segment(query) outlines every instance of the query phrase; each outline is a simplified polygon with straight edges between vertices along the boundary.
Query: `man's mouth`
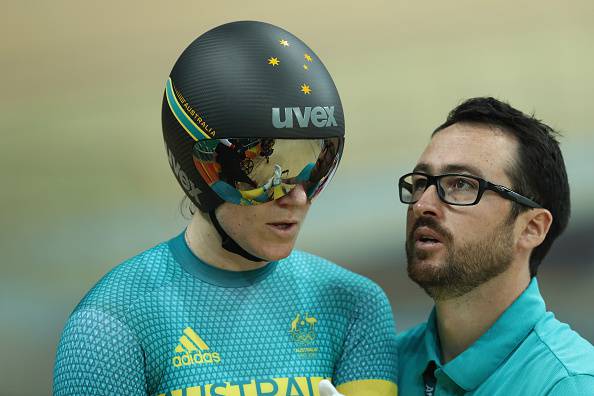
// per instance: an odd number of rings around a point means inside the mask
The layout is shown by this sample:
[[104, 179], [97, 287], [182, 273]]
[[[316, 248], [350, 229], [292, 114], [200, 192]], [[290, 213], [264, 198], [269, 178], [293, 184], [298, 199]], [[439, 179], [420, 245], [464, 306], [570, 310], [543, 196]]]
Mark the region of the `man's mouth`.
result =
[[427, 243], [438, 243], [439, 241], [435, 239], [428, 237], [420, 237], [419, 240], [420, 242]]
[[443, 238], [440, 234], [428, 227], [423, 226], [416, 229], [413, 234], [416, 248], [427, 248], [436, 247], [443, 244]]

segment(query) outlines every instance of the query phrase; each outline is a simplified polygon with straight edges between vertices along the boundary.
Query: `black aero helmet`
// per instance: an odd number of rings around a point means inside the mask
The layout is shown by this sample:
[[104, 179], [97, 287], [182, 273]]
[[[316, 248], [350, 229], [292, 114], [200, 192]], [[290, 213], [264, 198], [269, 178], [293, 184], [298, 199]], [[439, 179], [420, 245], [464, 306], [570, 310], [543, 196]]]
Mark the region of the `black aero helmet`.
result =
[[201, 210], [208, 213], [223, 240], [223, 247], [250, 259], [260, 260], [241, 249], [222, 229], [213, 213], [223, 201], [241, 205], [254, 205], [280, 198], [298, 184], [302, 185], [309, 199], [314, 198], [327, 184], [332, 177], [341, 158], [344, 142], [344, 117], [340, 98], [328, 71], [313, 51], [294, 35], [274, 25], [252, 21], [241, 21], [218, 26], [195, 39], [178, 59], [167, 82], [162, 107], [162, 127], [170, 166], [189, 199]]

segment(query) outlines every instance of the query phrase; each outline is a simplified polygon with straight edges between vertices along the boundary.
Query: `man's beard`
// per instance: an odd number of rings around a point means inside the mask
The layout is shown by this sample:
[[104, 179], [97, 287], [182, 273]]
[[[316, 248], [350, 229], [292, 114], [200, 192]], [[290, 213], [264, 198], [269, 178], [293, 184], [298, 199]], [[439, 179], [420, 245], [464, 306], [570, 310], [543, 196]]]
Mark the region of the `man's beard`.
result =
[[[406, 246], [407, 260], [407, 269], [409, 277], [426, 291], [426, 293], [436, 301], [445, 300], [462, 296], [508, 269], [513, 257], [513, 222], [507, 219], [490, 234], [477, 241], [470, 242], [458, 247], [454, 245], [452, 235], [440, 226], [434, 218], [423, 217], [418, 219], [407, 236]], [[439, 233], [443, 247], [447, 249], [447, 254], [444, 262], [433, 264], [429, 266], [419, 264], [418, 261], [428, 259], [435, 252], [416, 251], [413, 233], [419, 226], [426, 226]]]

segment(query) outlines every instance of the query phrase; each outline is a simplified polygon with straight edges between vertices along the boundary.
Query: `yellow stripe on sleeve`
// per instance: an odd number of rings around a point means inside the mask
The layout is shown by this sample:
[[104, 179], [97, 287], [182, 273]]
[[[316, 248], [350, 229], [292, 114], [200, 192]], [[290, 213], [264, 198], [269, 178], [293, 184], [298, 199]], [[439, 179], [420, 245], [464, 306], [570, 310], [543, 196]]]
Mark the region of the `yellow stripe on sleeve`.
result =
[[391, 381], [374, 379], [375, 380], [362, 380], [352, 381], [338, 385], [337, 390], [346, 396], [397, 396], [398, 392], [397, 385]]

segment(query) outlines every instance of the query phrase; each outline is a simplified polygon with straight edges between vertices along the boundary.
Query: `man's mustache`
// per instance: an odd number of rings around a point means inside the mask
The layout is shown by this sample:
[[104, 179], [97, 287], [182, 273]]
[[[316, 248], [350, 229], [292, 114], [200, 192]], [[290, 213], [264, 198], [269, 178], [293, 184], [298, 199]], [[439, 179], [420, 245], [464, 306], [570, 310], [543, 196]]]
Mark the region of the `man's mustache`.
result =
[[429, 228], [440, 236], [442, 237], [442, 242], [451, 242], [453, 238], [452, 234], [446, 229], [437, 222], [433, 217], [424, 216], [417, 219], [414, 223], [409, 233], [408, 238], [409, 241], [412, 241], [414, 232], [420, 227], [425, 227]]

